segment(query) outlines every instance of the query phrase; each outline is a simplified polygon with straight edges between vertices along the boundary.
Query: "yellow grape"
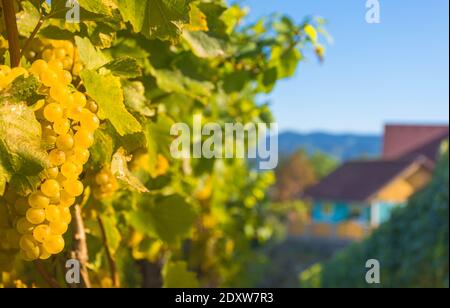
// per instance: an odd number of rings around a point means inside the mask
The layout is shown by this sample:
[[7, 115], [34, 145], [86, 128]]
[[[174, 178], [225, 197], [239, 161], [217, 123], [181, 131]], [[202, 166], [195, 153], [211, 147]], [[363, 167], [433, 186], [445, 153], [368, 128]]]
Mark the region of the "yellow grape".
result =
[[78, 106], [83, 107], [87, 104], [87, 100], [85, 95], [79, 92], [77, 92], [73, 94], [74, 100], [75, 105]]
[[83, 185], [80, 181], [71, 179], [64, 181], [63, 185], [64, 189], [69, 195], [73, 197], [77, 197], [81, 195], [82, 194], [84, 190], [84, 186]]
[[43, 244], [43, 246], [45, 250], [52, 254], [58, 254], [63, 251], [65, 244], [63, 237], [58, 235], [50, 235]]
[[38, 60], [34, 62], [31, 67], [31, 72], [35, 73], [35, 74], [39, 75], [47, 71], [48, 69], [48, 65], [46, 61], [42, 60]]
[[55, 221], [50, 223], [50, 228], [51, 234], [56, 235], [62, 235], [66, 233], [68, 229], [68, 224], [63, 221]]
[[50, 90], [50, 97], [56, 101], [61, 103], [67, 101], [68, 97], [70, 96], [70, 92], [66, 85], [65, 87], [61, 84], [62, 85], [57, 85], [52, 87]]
[[74, 145], [74, 139], [71, 135], [67, 134], [65, 135], [61, 135], [57, 138], [56, 143], [57, 148], [62, 151], [67, 151], [72, 149]]
[[61, 221], [67, 224], [69, 224], [71, 222], [72, 218], [69, 208], [62, 207], [61, 209], [60, 207], [60, 215]]
[[27, 235], [23, 235], [20, 240], [19, 243], [20, 248], [25, 251], [32, 250], [37, 244], [33, 236], [29, 234], [25, 234]]
[[37, 209], [43, 209], [49, 205], [50, 203], [50, 199], [39, 192], [33, 192], [28, 198], [28, 202], [30, 206], [31, 207]]
[[97, 184], [100, 185], [105, 185], [109, 183], [110, 179], [109, 174], [105, 172], [101, 172], [97, 174], [95, 179]]
[[59, 208], [57, 206], [53, 205], [49, 205], [45, 210], [45, 213], [47, 221], [52, 222], [58, 221], [60, 217], [61, 212]]
[[50, 122], [56, 122], [62, 119], [63, 115], [63, 110], [61, 106], [59, 104], [55, 103], [50, 103], [52, 104], [48, 104], [44, 109], [44, 118]]
[[51, 256], [51, 254], [42, 246], [44, 245], [40, 245], [39, 247], [40, 251], [40, 255], [39, 259], [44, 260], [48, 260]]
[[41, 190], [43, 194], [50, 198], [56, 197], [60, 195], [59, 194], [61, 189], [59, 182], [56, 180], [50, 179], [46, 181], [41, 185]]
[[100, 124], [100, 121], [97, 116], [88, 110], [84, 109], [80, 117], [80, 120], [81, 128], [86, 129], [89, 131], [94, 131], [99, 128]]
[[59, 59], [63, 59], [65, 58], [67, 54], [66, 55], [66, 50], [63, 48], [57, 48], [54, 52], [56, 58]]
[[85, 129], [81, 128], [74, 136], [75, 146], [86, 149], [90, 148], [93, 145], [94, 141], [94, 135], [89, 131]]
[[57, 73], [50, 69], [41, 74], [41, 78], [42, 82], [45, 86], [50, 87], [54, 85], [58, 84], [58, 82], [59, 78]]
[[83, 109], [81, 106], [71, 106], [67, 111], [67, 115], [69, 119], [71, 119], [75, 121], [79, 121], [80, 117], [82, 113]]
[[58, 72], [63, 70], [64, 68], [63, 62], [61, 60], [57, 59], [52, 59], [48, 64], [50, 68], [51, 69], [55, 72]]
[[61, 194], [60, 205], [63, 207], [70, 207], [75, 204], [76, 199], [72, 196], [67, 193], [68, 192], [62, 191]]
[[28, 234], [32, 232], [34, 228], [34, 225], [31, 223], [25, 218], [21, 218], [17, 221], [16, 226], [16, 230], [21, 234]]
[[49, 49], [47, 49], [43, 51], [42, 55], [43, 61], [44, 59], [47, 63], [48, 62], [54, 59], [55, 57], [53, 50]]
[[82, 148], [78, 148], [76, 147], [73, 151], [72, 155], [75, 162], [83, 165], [87, 163], [90, 157], [90, 155], [89, 150]]
[[36, 227], [33, 231], [33, 236], [35, 240], [41, 243], [42, 243], [51, 235], [50, 228], [48, 225], [44, 225], [44, 224]]
[[26, 216], [27, 220], [31, 223], [37, 225], [43, 223], [45, 220], [45, 211], [42, 209], [36, 209], [32, 208], [27, 211]]
[[66, 162], [61, 168], [61, 172], [65, 177], [69, 179], [76, 178], [80, 175], [81, 171], [78, 165], [72, 162]]
[[68, 133], [70, 129], [71, 125], [70, 121], [66, 119], [60, 119], [53, 124], [53, 128], [54, 132], [60, 135], [63, 135]]
[[49, 159], [52, 165], [56, 166], [60, 166], [64, 164], [66, 161], [66, 156], [65, 152], [57, 149], [53, 150], [49, 153]]

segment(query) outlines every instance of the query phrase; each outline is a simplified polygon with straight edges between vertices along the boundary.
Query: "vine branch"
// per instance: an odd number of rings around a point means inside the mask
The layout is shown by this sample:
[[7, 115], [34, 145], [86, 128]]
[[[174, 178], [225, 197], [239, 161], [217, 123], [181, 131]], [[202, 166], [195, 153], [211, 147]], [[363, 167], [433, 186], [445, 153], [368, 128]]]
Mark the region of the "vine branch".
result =
[[84, 284], [86, 288], [91, 288], [91, 284], [87, 267], [88, 259], [89, 261], [85, 228], [81, 213], [81, 206], [77, 204], [73, 206], [72, 212], [74, 220], [73, 224], [74, 228], [74, 247], [73, 256], [79, 261], [81, 266], [80, 271], [81, 277], [83, 278]]
[[9, 50], [10, 56], [11, 67], [17, 67], [20, 65], [21, 55], [20, 48], [19, 33], [16, 19], [16, 15], [14, 6], [14, 2], [10, 0], [2, 0], [4, 15], [5, 23], [6, 27], [9, 46]]
[[45, 19], [41, 12], [39, 21], [35, 27], [33, 31], [30, 36], [25, 43], [21, 52], [21, 57], [24, 56], [25, 52], [30, 48], [31, 44], [39, 31], [44, 23]]
[[102, 236], [103, 244], [105, 248], [107, 258], [109, 266], [111, 279], [112, 279], [114, 287], [119, 288], [120, 286], [120, 278], [117, 269], [116, 263], [110, 251], [104, 225], [102, 218], [99, 215], [97, 219], [101, 232]]
[[46, 270], [40, 261], [35, 261], [34, 264], [36, 269], [48, 285], [52, 288], [61, 288], [61, 287], [57, 281], [53, 278], [51, 276]]

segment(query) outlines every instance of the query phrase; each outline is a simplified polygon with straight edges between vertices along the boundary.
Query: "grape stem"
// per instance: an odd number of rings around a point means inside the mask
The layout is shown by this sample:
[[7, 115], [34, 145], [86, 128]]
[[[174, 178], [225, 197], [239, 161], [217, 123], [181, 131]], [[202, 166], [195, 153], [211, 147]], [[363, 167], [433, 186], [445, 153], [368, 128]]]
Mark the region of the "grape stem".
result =
[[110, 271], [110, 275], [113, 282], [113, 284], [115, 288], [119, 288], [120, 286], [120, 278], [117, 269], [116, 263], [110, 251], [108, 242], [104, 225], [102, 218], [99, 215], [97, 219], [101, 231], [103, 243], [103, 245], [105, 249], [108, 262]]
[[20, 65], [21, 55], [20, 48], [19, 33], [16, 19], [16, 15], [14, 5], [14, 1], [8, 0], [2, 0], [4, 15], [5, 23], [6, 27], [9, 46], [9, 50], [10, 56], [11, 67], [17, 67]]
[[21, 57], [24, 56], [25, 52], [29, 49], [33, 40], [34, 39], [44, 23], [45, 19], [41, 12], [40, 18], [38, 23], [35, 27], [32, 33], [25, 43], [23, 48], [21, 52]]
[[48, 285], [52, 288], [61, 288], [61, 287], [57, 281], [53, 278], [50, 275], [46, 270], [41, 262], [37, 261], [35, 261], [34, 264], [36, 269]]
[[72, 213], [74, 220], [73, 224], [74, 230], [74, 247], [73, 256], [79, 261], [81, 266], [80, 271], [81, 276], [84, 282], [85, 288], [91, 288], [91, 284], [87, 267], [88, 259], [89, 261], [85, 228], [81, 213], [81, 206], [77, 204], [72, 207]]

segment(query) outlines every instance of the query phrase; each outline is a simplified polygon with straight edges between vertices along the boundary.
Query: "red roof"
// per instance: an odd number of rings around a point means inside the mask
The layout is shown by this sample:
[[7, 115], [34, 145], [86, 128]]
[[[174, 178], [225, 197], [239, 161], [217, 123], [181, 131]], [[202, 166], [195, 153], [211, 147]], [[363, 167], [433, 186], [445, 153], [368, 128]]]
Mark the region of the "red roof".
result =
[[[389, 160], [400, 159], [405, 156], [410, 155], [411, 152], [415, 152], [426, 156], [431, 155], [430, 159], [436, 160], [435, 152], [433, 150], [434, 143], [443, 141], [443, 139], [448, 138], [449, 130], [449, 126], [428, 126], [406, 125], [387, 125], [385, 129], [383, 158]], [[420, 149], [425, 150], [429, 153], [420, 153]], [[438, 145], [434, 150], [439, 149]]]
[[359, 161], [346, 163], [326, 178], [320, 183], [307, 191], [306, 195], [311, 198], [322, 200], [350, 202], [366, 202], [390, 182], [400, 175], [415, 163], [419, 163], [428, 169], [428, 160], [422, 158], [415, 161], [406, 160], [396, 161]]

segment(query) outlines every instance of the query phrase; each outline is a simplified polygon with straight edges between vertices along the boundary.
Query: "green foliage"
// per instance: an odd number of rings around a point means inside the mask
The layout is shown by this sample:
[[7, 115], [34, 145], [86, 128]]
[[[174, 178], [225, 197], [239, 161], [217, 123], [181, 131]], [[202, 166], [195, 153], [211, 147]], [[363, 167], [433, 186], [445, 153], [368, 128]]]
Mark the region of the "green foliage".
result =
[[339, 254], [330, 261], [312, 268], [301, 275], [301, 284], [305, 287], [358, 287], [365, 288], [370, 286], [365, 281], [365, 262], [370, 259], [376, 259], [380, 261], [381, 267], [381, 287], [390, 288], [407, 287], [422, 288], [429, 288], [433, 287], [444, 288], [449, 288], [449, 156], [447, 150], [436, 169], [435, 177], [430, 185], [411, 199], [407, 207], [396, 212], [388, 223], [383, 225], [367, 240], [363, 243], [355, 245]]
[[41, 145], [40, 139], [41, 133], [41, 127], [39, 123], [36, 119], [32, 110], [23, 103], [10, 103], [6, 100], [0, 101], [0, 192], [2, 196], [7, 182], [20, 194], [24, 195], [34, 190], [36, 184], [36, 177], [39, 181], [39, 173], [45, 168], [49, 166], [48, 158], [44, 149]]
[[109, 121], [121, 136], [142, 131], [142, 126], [127, 110], [124, 103], [123, 91], [121, 87], [120, 78], [114, 76], [110, 73], [103, 75], [94, 71], [86, 70], [82, 72], [82, 79], [88, 94], [96, 101], [99, 106], [99, 115], [100, 119]]
[[[74, 78], [72, 86], [88, 95], [97, 105], [101, 126], [96, 132], [90, 159], [81, 175], [86, 192], [79, 198], [88, 235], [89, 271], [98, 286], [107, 285], [111, 258], [116, 262], [122, 284], [135, 287], [140, 282], [136, 260], [164, 264], [162, 274], [165, 287], [228, 286], [240, 280], [247, 264], [255, 261], [254, 248], [266, 243], [274, 234], [275, 217], [271, 212], [267, 190], [273, 183], [273, 173], [258, 174], [252, 171], [245, 161], [234, 159], [224, 161], [208, 160], [173, 160], [170, 154], [170, 145], [174, 137], [170, 135], [170, 129], [175, 122], [191, 123], [193, 115], [201, 113], [205, 121], [223, 124], [230, 122], [269, 122], [272, 116], [267, 104], [258, 103], [258, 94], [272, 91], [279, 80], [293, 75], [308, 46], [317, 46], [319, 38], [311, 38], [311, 29], [304, 31], [306, 25], [320, 27], [314, 20], [296, 24], [287, 17], [275, 17], [249, 25], [242, 23], [247, 11], [236, 5], [230, 7], [220, 0], [79, 0], [81, 11], [81, 24], [65, 23], [65, 1], [52, 1], [52, 6], [34, 1], [20, 1], [18, 16], [21, 41], [26, 41], [42, 16], [43, 23], [38, 35], [38, 39], [63, 39], [75, 43], [80, 62], [85, 66], [79, 77]], [[0, 195], [7, 186], [22, 194], [30, 193], [40, 182], [39, 174], [48, 164], [41, 140], [41, 127], [31, 108], [39, 97], [40, 87], [28, 79], [19, 79], [1, 94], [0, 113]], [[95, 187], [95, 174], [101, 170], [109, 170], [121, 187], [112, 197], [100, 200], [92, 193]], [[32, 270], [23, 270], [20, 265], [13, 273], [28, 282], [38, 281], [38, 286], [45, 286]], [[65, 258], [64, 253], [43, 263], [50, 269]], [[66, 235], [67, 252], [73, 248], [73, 234]], [[56, 275], [64, 283], [60, 272]]]

